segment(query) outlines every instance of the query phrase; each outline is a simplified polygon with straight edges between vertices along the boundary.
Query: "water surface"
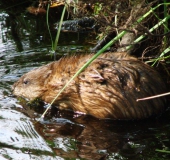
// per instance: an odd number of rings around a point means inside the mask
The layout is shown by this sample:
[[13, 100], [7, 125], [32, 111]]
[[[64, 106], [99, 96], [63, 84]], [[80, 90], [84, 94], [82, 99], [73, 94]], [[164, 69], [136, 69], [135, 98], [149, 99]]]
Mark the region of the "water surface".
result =
[[[40, 22], [35, 18], [24, 15], [15, 16], [15, 19], [11, 18], [7, 13], [3, 12], [0, 15], [0, 159], [6, 160], [9, 159], [19, 160], [44, 159], [54, 159], [58, 160], [63, 159], [97, 159], [120, 160], [166, 160], [170, 159], [170, 154], [156, 151], [157, 149], [169, 151], [170, 144], [169, 140], [170, 134], [170, 120], [169, 111], [157, 118], [140, 121], [135, 121], [125, 122], [106, 120], [101, 120], [69, 111], [59, 111], [58, 109], [54, 108], [48, 113], [46, 118], [39, 122], [37, 120], [44, 109], [42, 104], [40, 109], [36, 109], [33, 107], [27, 107], [27, 104], [19, 103], [17, 99], [11, 95], [11, 87], [14, 82], [18, 80], [20, 76], [34, 68], [53, 61], [53, 57], [50, 52], [51, 48], [51, 42], [47, 31], [42, 32], [43, 28], [37, 29], [41, 22]], [[86, 52], [89, 48], [88, 44], [81, 43], [84, 41], [79, 39], [77, 34], [70, 33], [70, 37], [74, 39], [68, 38], [69, 34], [63, 35], [62, 39], [66, 39], [60, 45], [57, 50], [59, 55], [62, 54], [66, 55], [70, 52], [74, 52], [78, 54], [81, 52]], [[13, 21], [15, 22], [13, 26]]]

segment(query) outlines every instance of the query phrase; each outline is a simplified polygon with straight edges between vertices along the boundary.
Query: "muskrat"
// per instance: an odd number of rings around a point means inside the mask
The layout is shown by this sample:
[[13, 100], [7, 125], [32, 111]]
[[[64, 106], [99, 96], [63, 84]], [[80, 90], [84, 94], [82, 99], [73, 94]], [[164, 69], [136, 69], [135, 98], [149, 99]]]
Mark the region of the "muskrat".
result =
[[[70, 108], [75, 111], [86, 113], [98, 118], [125, 119], [141, 119], [160, 114], [166, 107], [166, 101], [165, 97], [142, 101], [137, 102], [136, 99], [160, 94], [166, 92], [166, 86], [158, 73], [148, 65], [125, 53], [106, 53], [101, 55], [96, 59], [81, 73], [75, 78], [56, 100], [54, 104], [59, 106], [60, 109], [68, 109]], [[58, 61], [53, 62], [30, 71], [22, 76], [13, 86], [13, 94], [22, 97], [32, 100], [39, 98], [45, 102], [50, 103], [62, 88], [69, 80], [94, 54], [85, 55], [76, 55], [62, 58]]]

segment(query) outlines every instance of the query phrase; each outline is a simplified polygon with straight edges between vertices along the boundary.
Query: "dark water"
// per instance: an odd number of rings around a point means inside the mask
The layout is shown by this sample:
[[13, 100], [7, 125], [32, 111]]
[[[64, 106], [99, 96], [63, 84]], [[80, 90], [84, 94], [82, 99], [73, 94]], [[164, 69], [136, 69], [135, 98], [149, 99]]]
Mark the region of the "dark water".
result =
[[[103, 159], [114, 160], [166, 160], [170, 159], [170, 153], [159, 152], [156, 150], [163, 150], [170, 151], [170, 144], [169, 140], [170, 136], [170, 115], [169, 111], [157, 118], [140, 121], [135, 121], [125, 122], [106, 120], [99, 120], [89, 116], [82, 115], [68, 111], [58, 111], [55, 107], [49, 112], [44, 120], [37, 122], [38, 118], [41, 114], [43, 109], [39, 110], [34, 111], [33, 108], [26, 107], [25, 103], [18, 103], [17, 99], [11, 95], [11, 85], [22, 75], [35, 67], [45, 64], [53, 60], [53, 58], [50, 53], [50, 39], [48, 36], [48, 32], [39, 28], [41, 22], [34, 18], [23, 15], [12, 17], [4, 12], [0, 13], [0, 89], [0, 160], [30, 160], [34, 159], [39, 160], [43, 159], [47, 160], [74, 159], [105, 160]], [[87, 51], [89, 46], [83, 45], [80, 37], [76, 34], [72, 35], [69, 36], [74, 38], [72, 39], [68, 39], [69, 34], [63, 35], [62, 40], [64, 45], [60, 45], [58, 49], [58, 53], [66, 54], [71, 51], [76, 52], [80, 52]]]

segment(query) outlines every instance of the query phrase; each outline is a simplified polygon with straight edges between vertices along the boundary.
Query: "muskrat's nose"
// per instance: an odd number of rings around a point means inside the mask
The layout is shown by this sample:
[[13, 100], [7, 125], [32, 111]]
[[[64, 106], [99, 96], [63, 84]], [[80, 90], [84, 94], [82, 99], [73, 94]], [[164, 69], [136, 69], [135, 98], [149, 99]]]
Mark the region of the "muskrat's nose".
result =
[[13, 92], [15, 88], [15, 82], [11, 87], [11, 91]]

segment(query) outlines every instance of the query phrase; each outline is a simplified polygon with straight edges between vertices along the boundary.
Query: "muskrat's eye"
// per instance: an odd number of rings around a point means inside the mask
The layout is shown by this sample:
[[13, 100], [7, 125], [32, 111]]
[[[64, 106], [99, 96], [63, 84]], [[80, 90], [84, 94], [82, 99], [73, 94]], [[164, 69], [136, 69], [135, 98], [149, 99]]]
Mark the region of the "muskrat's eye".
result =
[[24, 85], [25, 84], [28, 84], [29, 82], [29, 80], [27, 79], [25, 80], [23, 80]]

